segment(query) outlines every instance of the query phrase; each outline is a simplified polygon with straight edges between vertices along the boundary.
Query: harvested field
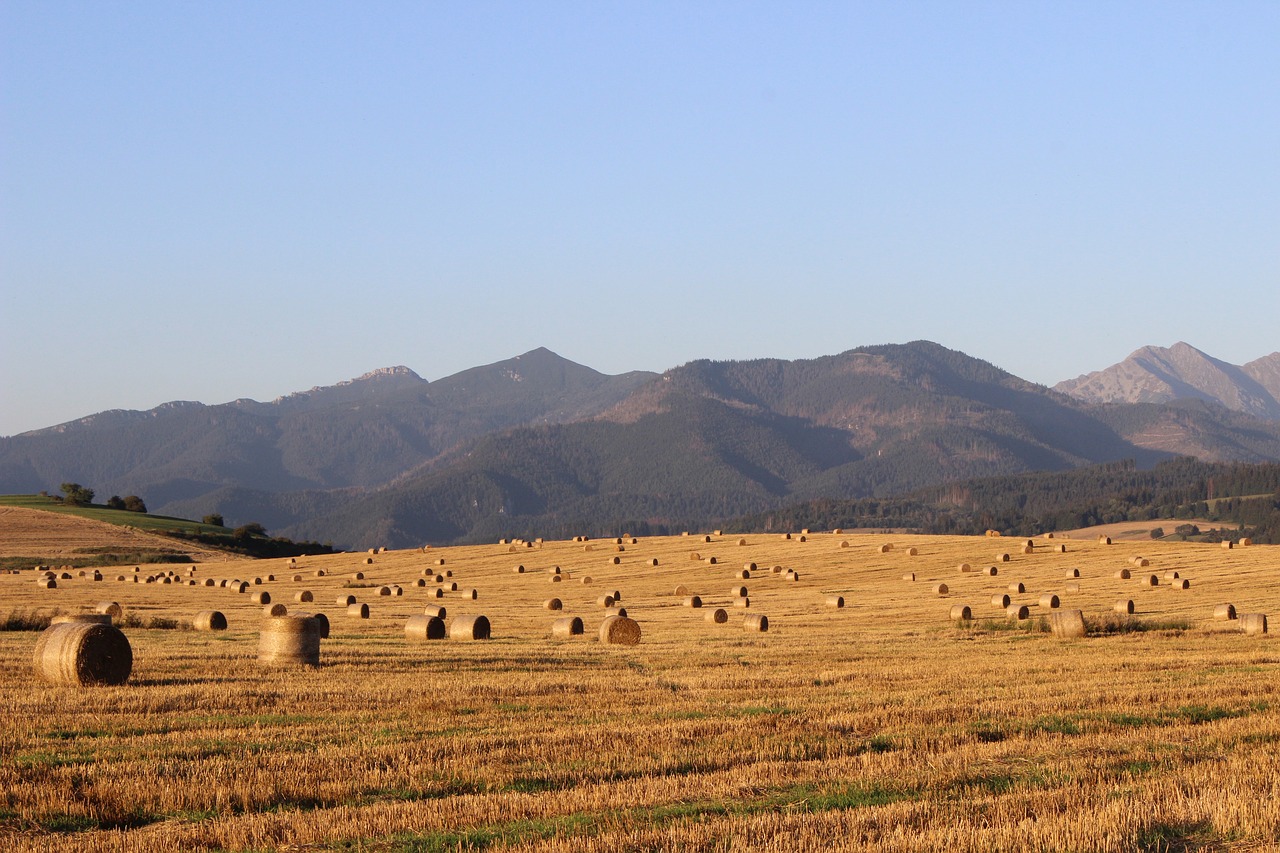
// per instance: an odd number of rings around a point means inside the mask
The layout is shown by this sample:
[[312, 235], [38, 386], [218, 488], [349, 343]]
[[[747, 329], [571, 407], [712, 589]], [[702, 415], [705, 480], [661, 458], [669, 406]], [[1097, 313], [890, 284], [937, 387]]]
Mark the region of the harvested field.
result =
[[[283, 559], [235, 567], [281, 602], [306, 588], [332, 625], [317, 668], [268, 668], [257, 664], [262, 607], [230, 587], [72, 578], [41, 590], [32, 570], [0, 578], [0, 697], [7, 712], [0, 726], [0, 848], [7, 850], [695, 850], [1006, 850], [1265, 849], [1280, 841], [1280, 645], [1213, 614], [1227, 600], [1241, 613], [1266, 613], [1280, 602], [1280, 549], [1183, 543], [1070, 540], [1070, 552], [1013, 553], [999, 577], [955, 571], [959, 563], [989, 564], [991, 539], [894, 535], [895, 551], [877, 552], [885, 537], [810, 533], [802, 547], [775, 535], [751, 535], [734, 558], [797, 571], [797, 581], [764, 570], [752, 576], [750, 613], [768, 614], [768, 632], [744, 632], [742, 611], [717, 624], [672, 592], [681, 585], [704, 596], [706, 608], [732, 608], [724, 567], [688, 559], [697, 537], [640, 538], [617, 567], [569, 542], [544, 542], [515, 574], [505, 544], [382, 553], [370, 567], [354, 554], [298, 558], [301, 581]], [[92, 611], [105, 599], [121, 603], [133, 652], [133, 672], [123, 686], [77, 688], [37, 683], [31, 664], [41, 616]], [[479, 602], [446, 591], [450, 616], [484, 612], [493, 627], [488, 642], [408, 642], [405, 622], [439, 600], [412, 582], [443, 555], [461, 588], [479, 590]], [[599, 589], [623, 591], [629, 616], [644, 632], [635, 647], [600, 643]], [[1189, 590], [1144, 586], [1112, 575], [1137, 553], [1191, 581]], [[1082, 613], [1091, 630], [1085, 638], [1053, 636], [1039, 602], [1045, 594]], [[597, 584], [556, 586], [563, 610], [545, 610], [547, 569], [558, 564], [571, 581], [590, 571]], [[226, 614], [227, 631], [174, 629], [207, 609]], [[347, 618], [336, 598], [350, 592], [375, 603], [367, 620]], [[1013, 622], [988, 602], [1007, 593], [1031, 618]], [[220, 561], [195, 565], [196, 579], [236, 577]], [[554, 618], [583, 618], [585, 633], [555, 635]], [[917, 585], [902, 582], [903, 550], [912, 547]], [[343, 587], [358, 565], [373, 588]], [[972, 622], [950, 620], [955, 605], [971, 605]], [[377, 586], [402, 585], [404, 596], [375, 597]], [[1134, 600], [1133, 616], [1112, 612], [1118, 599]], [[927, 593], [945, 580], [946, 599]]]

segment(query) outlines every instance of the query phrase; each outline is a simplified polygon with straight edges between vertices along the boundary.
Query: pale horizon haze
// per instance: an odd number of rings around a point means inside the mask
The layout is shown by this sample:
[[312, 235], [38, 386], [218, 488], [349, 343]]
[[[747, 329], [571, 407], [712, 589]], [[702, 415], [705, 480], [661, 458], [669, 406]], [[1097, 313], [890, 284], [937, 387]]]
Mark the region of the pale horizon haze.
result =
[[696, 359], [811, 358], [868, 345], [930, 339], [1046, 385], [1110, 366], [1141, 346], [1184, 342], [1237, 365], [1280, 351], [1280, 3], [1269, 2], [543, 3], [80, 3], [9, 0], [0, 5], [0, 437], [53, 425], [110, 408], [147, 409], [171, 400], [269, 399], [402, 363], [430, 380], [542, 347], [606, 373], [666, 369]]

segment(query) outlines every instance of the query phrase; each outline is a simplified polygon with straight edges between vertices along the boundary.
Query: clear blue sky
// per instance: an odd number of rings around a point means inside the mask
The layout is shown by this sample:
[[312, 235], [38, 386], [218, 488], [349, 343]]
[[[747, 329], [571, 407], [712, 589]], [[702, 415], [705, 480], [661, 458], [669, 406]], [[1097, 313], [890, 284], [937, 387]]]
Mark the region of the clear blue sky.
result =
[[169, 400], [266, 399], [402, 363], [431, 379], [543, 346], [604, 372], [667, 368], [696, 358], [815, 357], [862, 345], [931, 339], [1045, 384], [1110, 365], [1141, 345], [1183, 341], [1238, 364], [1280, 348], [1280, 2], [972, 2], [784, 3], [544, 2], [4, 2], [0, 4], [0, 435], [47, 426], [107, 408], [148, 408]]

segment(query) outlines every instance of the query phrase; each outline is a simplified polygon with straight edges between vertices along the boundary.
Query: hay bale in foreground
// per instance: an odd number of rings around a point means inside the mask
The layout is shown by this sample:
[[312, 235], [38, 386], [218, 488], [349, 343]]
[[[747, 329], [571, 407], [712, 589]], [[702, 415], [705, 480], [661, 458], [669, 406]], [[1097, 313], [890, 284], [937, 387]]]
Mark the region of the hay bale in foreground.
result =
[[1229, 603], [1226, 603], [1215, 606], [1214, 613], [1215, 620], [1227, 621], [1236, 619], [1236, 611], [1234, 605]]
[[642, 632], [639, 625], [636, 621], [621, 615], [612, 615], [605, 618], [601, 624], [599, 638], [602, 643], [622, 645], [637, 645], [640, 641]]
[[44, 679], [55, 684], [72, 686], [113, 685], [124, 684], [132, 670], [132, 649], [124, 634], [111, 625], [76, 622], [68, 622], [50, 626], [42, 633], [36, 644], [33, 656], [34, 670]]
[[368, 605], [363, 603], [353, 603], [347, 606], [347, 617], [362, 619], [368, 619], [370, 614]]
[[487, 640], [491, 638], [491, 625], [486, 616], [480, 615], [473, 616], [457, 616], [449, 623], [449, 638], [455, 640]]
[[1113, 612], [1126, 615], [1132, 615], [1135, 609], [1133, 600], [1125, 599], [1116, 602], [1113, 606]]
[[950, 609], [950, 617], [952, 621], [972, 621], [972, 616], [971, 608], [967, 605], [953, 605]]
[[750, 632], [767, 632], [769, 627], [769, 621], [767, 616], [763, 614], [749, 614], [744, 617], [743, 626], [744, 630]]
[[824, 601], [825, 605], [829, 608], [838, 609], [845, 607], [844, 597], [837, 595], [827, 595]]
[[1050, 630], [1053, 635], [1068, 638], [1077, 638], [1087, 636], [1087, 627], [1081, 610], [1064, 610], [1050, 614]]
[[319, 666], [320, 630], [316, 620], [310, 616], [284, 615], [264, 619], [260, 635], [257, 660], [259, 664], [274, 666]]
[[1266, 614], [1254, 613], [1249, 614], [1242, 614], [1238, 618], [1244, 633], [1249, 635], [1268, 634], [1268, 622]]
[[424, 641], [444, 639], [446, 635], [446, 629], [444, 621], [439, 616], [415, 615], [408, 619], [405, 626], [405, 635], [408, 640]]
[[560, 619], [555, 620], [552, 625], [552, 635], [556, 637], [566, 637], [579, 636], [584, 634], [584, 627], [583, 620], [578, 617], [565, 617]]
[[205, 610], [197, 613], [193, 620], [193, 626], [196, 631], [217, 631], [226, 630], [228, 626], [227, 620], [224, 614], [219, 611], [213, 610]]
[[704, 617], [705, 621], [712, 624], [723, 624], [728, 622], [728, 614], [726, 610], [722, 608], [707, 609]]

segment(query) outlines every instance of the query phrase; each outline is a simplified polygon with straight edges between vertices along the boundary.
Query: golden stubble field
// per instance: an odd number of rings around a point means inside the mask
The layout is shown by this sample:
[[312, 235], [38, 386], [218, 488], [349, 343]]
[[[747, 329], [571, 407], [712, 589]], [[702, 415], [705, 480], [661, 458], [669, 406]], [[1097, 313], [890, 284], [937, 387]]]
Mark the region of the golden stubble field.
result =
[[[1055, 539], [1020, 554], [1021, 539], [817, 534], [785, 540], [776, 535], [651, 538], [617, 548], [613, 540], [463, 547], [326, 557], [194, 566], [194, 579], [239, 577], [292, 609], [326, 613], [332, 625], [318, 669], [272, 669], [255, 662], [262, 607], [228, 588], [126, 581], [73, 578], [39, 590], [30, 571], [0, 577], [0, 612], [87, 611], [100, 601], [118, 601], [134, 623], [187, 619], [210, 607], [226, 613], [230, 630], [215, 633], [125, 627], [134, 655], [133, 675], [125, 686], [75, 689], [42, 685], [32, 673], [35, 631], [0, 631], [0, 848], [22, 850], [937, 850], [1255, 850], [1280, 848], [1280, 646], [1212, 616], [1215, 605], [1230, 601], [1240, 613], [1280, 611], [1280, 556], [1274, 548]], [[1047, 592], [1099, 625], [1118, 599], [1135, 601], [1132, 630], [1068, 640], [1037, 630]], [[484, 614], [492, 621], [492, 640], [407, 642], [403, 624], [429, 604], [444, 604], [450, 616]], [[601, 596], [615, 591], [644, 634], [639, 646], [607, 646], [596, 640]], [[1011, 624], [990, 599], [1004, 593], [1031, 607], [1032, 620]], [[563, 614], [583, 617], [586, 636], [553, 640], [549, 625]], [[371, 607], [368, 620], [348, 618], [337, 596], [352, 593]], [[768, 633], [744, 631], [744, 613], [767, 614]], [[464, 591], [435, 598], [435, 572]], [[685, 607], [677, 585], [703, 597], [703, 610]], [[972, 623], [950, 621], [956, 603], [972, 607]], [[750, 609], [730, 606], [739, 585], [748, 587]], [[711, 607], [727, 608], [727, 624], [706, 622]], [[1177, 590], [1164, 577], [1175, 570], [1191, 587]], [[377, 586], [395, 583], [403, 596], [379, 596]], [[543, 609], [551, 596], [563, 600], [562, 613]], [[997, 573], [959, 572], [962, 561]], [[830, 594], [845, 597], [841, 610], [824, 604]], [[1145, 570], [1126, 562], [1138, 554], [1151, 561]], [[184, 582], [190, 566], [167, 566]], [[316, 601], [293, 603], [303, 589]], [[789, 581], [773, 565], [799, 573]]]

